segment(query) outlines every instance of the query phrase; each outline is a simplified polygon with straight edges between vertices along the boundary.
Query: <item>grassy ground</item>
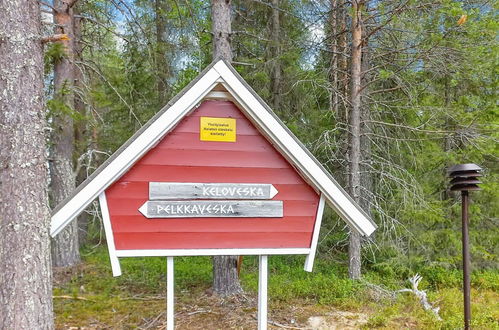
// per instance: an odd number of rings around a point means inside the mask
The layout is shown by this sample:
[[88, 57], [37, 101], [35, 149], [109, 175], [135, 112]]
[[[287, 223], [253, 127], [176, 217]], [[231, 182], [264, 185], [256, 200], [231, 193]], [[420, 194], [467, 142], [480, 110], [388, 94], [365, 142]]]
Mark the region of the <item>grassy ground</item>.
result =
[[[391, 291], [410, 287], [410, 283], [394, 276], [385, 276], [379, 272], [366, 272], [365, 282], [355, 282], [348, 279], [344, 266], [318, 258], [314, 273], [303, 272], [304, 257], [295, 256], [269, 257], [269, 318], [272, 328], [319, 328], [323, 329], [374, 328], [386, 329], [403, 328], [436, 329], [456, 329], [462, 326], [462, 295], [459, 288], [460, 272], [430, 273], [424, 274], [419, 289], [427, 291], [430, 302], [439, 307], [442, 321], [438, 321], [432, 313], [424, 310], [416, 297], [411, 293], [388, 295], [381, 288]], [[159, 329], [164, 328], [166, 258], [144, 258], [122, 259], [123, 276], [112, 278], [106, 247], [85, 251], [84, 263], [71, 270], [60, 269], [55, 272], [55, 300], [56, 324], [59, 329], [78, 327], [89, 329], [127, 329], [138, 328]], [[211, 274], [211, 260], [207, 257], [190, 257], [186, 258], [175, 258], [176, 324], [178, 329], [251, 329], [256, 327], [257, 258], [245, 256], [241, 278], [246, 294], [228, 299], [219, 299], [210, 292]], [[473, 275], [472, 302], [473, 329], [499, 329], [499, 274], [497, 270]]]

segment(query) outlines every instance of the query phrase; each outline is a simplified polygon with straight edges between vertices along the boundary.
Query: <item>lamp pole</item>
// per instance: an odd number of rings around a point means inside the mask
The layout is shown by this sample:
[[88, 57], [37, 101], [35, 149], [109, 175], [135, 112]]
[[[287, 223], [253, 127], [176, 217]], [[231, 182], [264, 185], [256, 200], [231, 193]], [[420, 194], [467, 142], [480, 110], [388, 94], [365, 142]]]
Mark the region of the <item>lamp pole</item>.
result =
[[469, 241], [468, 218], [468, 211], [469, 195], [468, 191], [461, 191], [462, 201], [462, 251], [463, 273], [463, 286], [464, 308], [464, 328], [469, 330], [470, 326], [471, 315], [470, 296], [471, 287], [470, 278], [470, 264]]
[[464, 309], [464, 329], [470, 329], [471, 313], [470, 296], [471, 298], [470, 264], [468, 219], [469, 197], [469, 191], [477, 191], [482, 189], [477, 185], [481, 183], [478, 178], [482, 176], [480, 167], [474, 164], [459, 164], [451, 167], [448, 171], [451, 178], [451, 191], [461, 191], [462, 211], [462, 250], [463, 272], [463, 287]]

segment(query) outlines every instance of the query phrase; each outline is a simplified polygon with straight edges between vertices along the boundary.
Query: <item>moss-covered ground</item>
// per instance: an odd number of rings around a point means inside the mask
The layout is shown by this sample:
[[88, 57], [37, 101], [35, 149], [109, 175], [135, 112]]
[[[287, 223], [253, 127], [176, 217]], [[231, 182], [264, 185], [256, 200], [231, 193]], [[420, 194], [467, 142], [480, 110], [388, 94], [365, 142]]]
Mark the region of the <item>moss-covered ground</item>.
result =
[[[304, 257], [296, 256], [269, 257], [269, 318], [271, 328], [299, 328], [344, 329], [367, 328], [394, 329], [456, 329], [462, 327], [462, 294], [460, 288], [460, 273], [456, 271], [444, 271], [424, 274], [418, 289], [427, 291], [429, 301], [440, 308], [441, 322], [430, 311], [425, 311], [416, 296], [411, 293], [385, 294], [410, 286], [409, 282], [394, 275], [387, 276], [374, 271], [367, 271], [362, 282], [349, 281], [344, 265], [318, 258], [314, 273], [303, 272]], [[165, 327], [166, 258], [138, 258], [122, 259], [123, 276], [112, 278], [106, 247], [84, 251], [84, 260], [81, 265], [72, 269], [57, 269], [54, 278], [54, 304], [57, 328], [62, 329], [161, 329]], [[178, 329], [251, 329], [256, 327], [256, 307], [258, 263], [256, 257], [245, 257], [241, 273], [241, 281], [246, 294], [235, 297], [222, 299], [212, 294], [210, 289], [211, 279], [211, 261], [209, 257], [190, 257], [186, 258], [175, 258], [175, 274], [176, 324]], [[474, 329], [499, 329], [499, 271], [473, 273], [472, 288], [472, 324]]]

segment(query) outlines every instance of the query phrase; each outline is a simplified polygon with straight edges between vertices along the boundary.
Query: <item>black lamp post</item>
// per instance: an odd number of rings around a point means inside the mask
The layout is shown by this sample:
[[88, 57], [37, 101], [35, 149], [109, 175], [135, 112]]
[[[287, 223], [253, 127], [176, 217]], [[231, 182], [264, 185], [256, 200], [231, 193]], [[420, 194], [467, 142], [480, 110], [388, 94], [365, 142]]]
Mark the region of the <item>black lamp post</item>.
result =
[[475, 164], [459, 164], [451, 167], [448, 171], [451, 178], [452, 178], [450, 191], [461, 191], [462, 201], [462, 244], [463, 266], [463, 285], [464, 307], [464, 329], [470, 329], [471, 312], [470, 301], [470, 292], [471, 288], [470, 279], [470, 261], [469, 246], [468, 221], [469, 191], [477, 191], [482, 189], [477, 185], [481, 183], [478, 178], [482, 176], [480, 167]]

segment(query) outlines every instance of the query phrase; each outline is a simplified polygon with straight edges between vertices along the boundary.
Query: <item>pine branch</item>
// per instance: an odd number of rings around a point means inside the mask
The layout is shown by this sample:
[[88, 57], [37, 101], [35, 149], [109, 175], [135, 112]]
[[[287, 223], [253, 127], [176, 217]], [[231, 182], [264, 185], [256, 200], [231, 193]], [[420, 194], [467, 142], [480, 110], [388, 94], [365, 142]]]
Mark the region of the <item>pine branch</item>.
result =
[[53, 42], [64, 41], [70, 40], [70, 39], [67, 34], [56, 34], [51, 36], [42, 38], [41, 41], [43, 43]]

